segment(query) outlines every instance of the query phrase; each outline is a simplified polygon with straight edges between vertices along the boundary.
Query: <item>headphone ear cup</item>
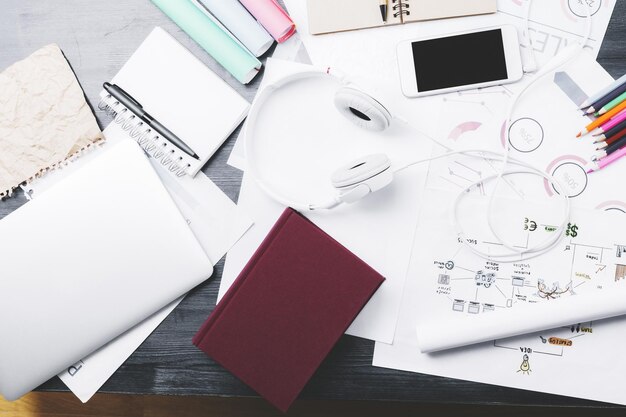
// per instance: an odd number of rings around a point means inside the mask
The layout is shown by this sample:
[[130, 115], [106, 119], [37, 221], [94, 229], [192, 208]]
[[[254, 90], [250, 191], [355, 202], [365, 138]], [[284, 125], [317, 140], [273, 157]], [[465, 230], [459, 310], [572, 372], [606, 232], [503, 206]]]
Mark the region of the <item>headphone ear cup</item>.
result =
[[357, 89], [350, 87], [341, 87], [335, 94], [334, 102], [336, 107], [341, 114], [356, 125], [371, 131], [382, 131], [388, 128], [391, 124], [392, 117], [389, 111], [379, 102], [372, 97]]

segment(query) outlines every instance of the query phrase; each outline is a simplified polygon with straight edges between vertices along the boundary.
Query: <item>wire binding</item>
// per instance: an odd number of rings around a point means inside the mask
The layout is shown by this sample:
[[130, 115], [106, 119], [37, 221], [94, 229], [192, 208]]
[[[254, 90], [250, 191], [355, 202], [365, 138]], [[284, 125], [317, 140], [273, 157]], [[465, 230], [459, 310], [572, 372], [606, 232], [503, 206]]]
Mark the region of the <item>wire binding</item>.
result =
[[98, 109], [106, 113], [111, 116], [116, 124], [120, 125], [122, 129], [128, 133], [131, 138], [135, 140], [148, 155], [159, 162], [169, 171], [178, 177], [182, 177], [188, 174], [191, 165], [184, 162], [184, 157], [176, 156], [177, 148], [173, 145], [163, 139], [137, 116], [120, 103], [114, 99], [111, 95], [107, 95], [98, 102]]
[[30, 186], [33, 182], [43, 177], [48, 173], [66, 167], [74, 162], [78, 158], [103, 144], [106, 141], [104, 137], [100, 132], [98, 136], [93, 141], [82, 147], [64, 159], [40, 170], [23, 182], [5, 190], [0, 190], [0, 201], [12, 197], [13, 193], [19, 188], [21, 188], [27, 198], [29, 198], [29, 194], [32, 189]]
[[[407, 0], [398, 0], [397, 2], [398, 3], [393, 5], [392, 9], [396, 12], [392, 15], [396, 18], [400, 16], [409, 16], [410, 14], [410, 9], [409, 11], [410, 5]], [[396, 1], [394, 0], [394, 4]]]

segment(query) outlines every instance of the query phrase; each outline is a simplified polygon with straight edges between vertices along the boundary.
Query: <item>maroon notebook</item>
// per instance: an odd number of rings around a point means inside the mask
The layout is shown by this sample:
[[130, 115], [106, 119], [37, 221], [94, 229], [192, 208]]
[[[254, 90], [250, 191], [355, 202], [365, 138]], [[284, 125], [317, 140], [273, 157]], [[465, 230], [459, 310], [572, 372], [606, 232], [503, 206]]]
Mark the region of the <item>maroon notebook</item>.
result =
[[292, 209], [286, 209], [232, 286], [193, 339], [193, 343], [282, 411], [286, 411], [335, 344], [384, 280], [382, 276], [307, 219]]

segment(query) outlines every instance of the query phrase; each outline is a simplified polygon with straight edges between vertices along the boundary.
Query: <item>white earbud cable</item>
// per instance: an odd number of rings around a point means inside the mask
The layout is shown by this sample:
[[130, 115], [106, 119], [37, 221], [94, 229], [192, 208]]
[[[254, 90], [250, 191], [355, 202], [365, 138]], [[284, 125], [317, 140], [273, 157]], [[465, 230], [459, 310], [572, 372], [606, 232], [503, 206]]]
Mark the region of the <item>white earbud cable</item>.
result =
[[[497, 174], [477, 181], [467, 187], [458, 194], [453, 204], [452, 211], [453, 223], [460, 241], [475, 254], [485, 259], [496, 259], [501, 262], [513, 262], [530, 259], [544, 254], [556, 246], [562, 239], [571, 217], [571, 202], [566, 190], [554, 176], [536, 167], [519, 160], [510, 157], [511, 149], [510, 141], [506, 140], [505, 153], [500, 153], [483, 150], [466, 150], [456, 151], [429, 135], [415, 128], [403, 120], [408, 126], [431, 140], [448, 151], [438, 156], [412, 162], [398, 169], [394, 172], [400, 172], [408, 167], [457, 154], [489, 160], [502, 162], [501, 168]], [[563, 203], [564, 208], [563, 221], [554, 231], [551, 237], [545, 241], [533, 246], [522, 249], [507, 241], [496, 228], [494, 223], [495, 215], [494, 204], [499, 186], [506, 177], [516, 174], [528, 174], [541, 177], [553, 186]], [[463, 199], [472, 188], [494, 180], [495, 184], [488, 203], [487, 218], [490, 231], [504, 248], [508, 249], [511, 253], [494, 254], [483, 251], [469, 244], [459, 219], [459, 208]], [[520, 90], [515, 96], [509, 106], [505, 122], [505, 136], [509, 133], [515, 109], [521, 98], [532, 86], [555, 70], [570, 62], [580, 54], [572, 54], [563, 61], [552, 67], [541, 70], [536, 74], [534, 79]], [[587, 7], [587, 24], [585, 37], [579, 48], [580, 52], [590, 39], [592, 28], [591, 10]], [[529, 0], [526, 18], [526, 30], [533, 55], [534, 51], [532, 40], [529, 32], [530, 8], [533, 0]], [[525, 168], [525, 170], [506, 170], [510, 164]]]
[[[566, 190], [554, 176], [530, 164], [511, 157], [511, 145], [507, 139], [504, 153], [480, 149], [455, 150], [411, 125], [406, 120], [396, 117], [414, 131], [426, 137], [446, 150], [440, 155], [418, 160], [394, 169], [395, 174], [413, 166], [455, 155], [463, 155], [488, 161], [496, 161], [502, 163], [499, 171], [491, 176], [477, 181], [467, 187], [458, 194], [452, 206], [452, 221], [461, 242], [475, 254], [485, 259], [503, 262], [514, 262], [533, 258], [541, 255], [552, 249], [563, 239], [565, 230], [570, 220], [571, 209], [570, 200]], [[494, 204], [502, 181], [515, 188], [507, 177], [521, 174], [528, 174], [540, 177], [553, 187], [563, 202], [563, 221], [548, 239], [534, 246], [522, 249], [507, 241], [496, 228], [494, 223], [495, 215]], [[495, 185], [489, 199], [487, 214], [489, 228], [498, 241], [510, 253], [494, 254], [483, 251], [469, 244], [459, 220], [459, 209], [462, 201], [475, 186], [495, 181]], [[342, 196], [338, 195], [325, 202], [310, 204], [292, 201], [273, 188], [271, 184], [264, 181], [259, 170], [254, 157], [252, 136], [250, 132], [258, 117], [258, 111], [250, 111], [244, 130], [244, 146], [247, 162], [247, 170], [263, 191], [276, 201], [300, 211], [307, 211], [331, 209], [343, 203]], [[529, 89], [545, 76], [573, 60], [579, 54], [590, 39], [592, 26], [590, 10], [587, 6], [587, 29], [583, 43], [567, 55], [563, 52], [564, 58], [555, 57], [556, 64], [549, 63], [535, 75], [533, 79], [514, 96], [508, 109], [505, 122], [505, 134], [509, 133], [515, 109], [521, 98]], [[307, 71], [284, 78], [281, 82], [270, 85], [260, 91], [253, 104], [253, 108], [261, 108], [271, 93], [286, 83], [312, 76], [329, 75], [330, 69], [323, 71]], [[526, 30], [532, 54], [535, 55], [529, 28], [530, 16], [530, 7], [533, 0], [528, 0], [530, 3], [526, 11]], [[517, 168], [509, 169], [510, 164]]]

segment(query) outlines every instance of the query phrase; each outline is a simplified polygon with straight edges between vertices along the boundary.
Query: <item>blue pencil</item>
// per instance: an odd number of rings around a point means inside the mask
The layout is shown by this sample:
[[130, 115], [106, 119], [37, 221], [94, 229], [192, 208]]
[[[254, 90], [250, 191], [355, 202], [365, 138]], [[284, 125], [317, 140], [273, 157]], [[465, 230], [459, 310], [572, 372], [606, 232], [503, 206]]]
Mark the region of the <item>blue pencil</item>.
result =
[[605, 96], [609, 94], [614, 90], [620, 87], [626, 83], [626, 74], [621, 77], [606, 87], [587, 99], [579, 108], [582, 109], [587, 108]]

